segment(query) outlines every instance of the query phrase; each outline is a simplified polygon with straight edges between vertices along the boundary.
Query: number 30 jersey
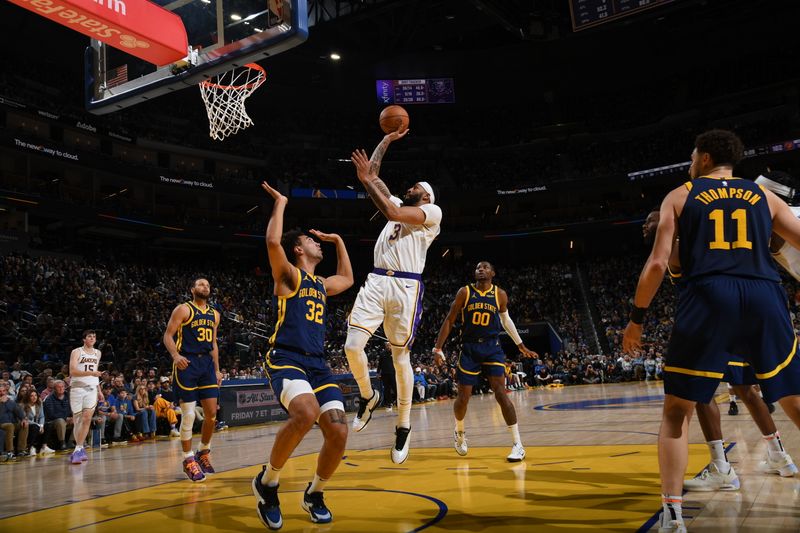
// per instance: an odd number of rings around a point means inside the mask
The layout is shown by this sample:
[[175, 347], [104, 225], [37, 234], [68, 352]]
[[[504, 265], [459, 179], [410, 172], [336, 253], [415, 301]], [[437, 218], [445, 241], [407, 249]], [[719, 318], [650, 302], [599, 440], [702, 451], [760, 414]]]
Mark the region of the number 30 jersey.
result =
[[701, 177], [685, 184], [689, 192], [679, 219], [680, 255], [683, 277], [689, 280], [711, 275], [725, 275], [753, 279], [780, 280], [775, 264], [770, 254], [769, 245], [772, 228], [772, 219], [765, 193], [755, 182], [734, 178], [719, 178]]
[[295, 290], [289, 295], [273, 297], [273, 305], [277, 312], [276, 326], [270, 341], [271, 348], [281, 348], [303, 355], [325, 357], [324, 342], [326, 329], [327, 297], [323, 280], [300, 269], [296, 269], [297, 275], [297, 282]]
[[476, 342], [480, 340], [497, 337], [501, 330], [499, 315], [499, 305], [498, 288], [494, 284], [486, 291], [482, 292], [473, 285], [466, 285], [467, 294], [465, 306], [462, 310], [462, 342]]
[[178, 351], [181, 355], [189, 355], [210, 354], [213, 348], [213, 342], [214, 328], [216, 321], [216, 312], [207, 304], [205, 309], [201, 309], [190, 301], [186, 303], [190, 310], [190, 315], [187, 321], [183, 322], [178, 329], [178, 336], [176, 344]]

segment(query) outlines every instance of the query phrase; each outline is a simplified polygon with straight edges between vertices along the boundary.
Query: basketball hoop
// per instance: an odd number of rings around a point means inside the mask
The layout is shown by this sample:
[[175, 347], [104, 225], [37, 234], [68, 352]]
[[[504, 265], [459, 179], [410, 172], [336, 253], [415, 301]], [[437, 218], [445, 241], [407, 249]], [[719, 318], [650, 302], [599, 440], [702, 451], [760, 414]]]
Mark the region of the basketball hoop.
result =
[[209, 136], [217, 141], [222, 139], [254, 124], [245, 110], [245, 100], [259, 87], [264, 83], [266, 76], [265, 70], [260, 66], [254, 63], [250, 63], [238, 68], [218, 75], [199, 84], [202, 97], [207, 109], [210, 129]]

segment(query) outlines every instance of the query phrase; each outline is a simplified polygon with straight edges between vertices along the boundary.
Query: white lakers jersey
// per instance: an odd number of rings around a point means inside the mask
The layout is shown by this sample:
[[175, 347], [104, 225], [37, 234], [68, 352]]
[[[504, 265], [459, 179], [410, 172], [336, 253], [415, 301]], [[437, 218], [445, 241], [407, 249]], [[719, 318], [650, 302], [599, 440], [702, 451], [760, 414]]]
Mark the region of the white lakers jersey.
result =
[[[440, 232], [440, 225], [442, 217], [442, 210], [436, 204], [424, 204], [419, 207], [424, 211], [426, 218], [424, 223], [419, 225], [388, 221], [380, 235], [374, 249], [374, 266], [377, 268], [421, 274], [424, 269], [428, 248]], [[396, 204], [401, 201], [396, 196], [390, 199]]]
[[[97, 371], [99, 368], [99, 364], [101, 356], [101, 351], [92, 348], [91, 353], [86, 351], [82, 346], [79, 349], [78, 369], [84, 371]], [[97, 387], [99, 384], [99, 378], [94, 376], [82, 376], [72, 378], [70, 384], [72, 386], [78, 385], [88, 387]]]
[[[792, 246], [788, 242], [783, 244], [780, 250], [776, 253], [773, 256], [777, 263], [783, 267], [786, 271], [788, 273], [797, 280], [800, 281], [800, 251]], [[790, 207], [795, 216], [800, 218], [800, 207]]]

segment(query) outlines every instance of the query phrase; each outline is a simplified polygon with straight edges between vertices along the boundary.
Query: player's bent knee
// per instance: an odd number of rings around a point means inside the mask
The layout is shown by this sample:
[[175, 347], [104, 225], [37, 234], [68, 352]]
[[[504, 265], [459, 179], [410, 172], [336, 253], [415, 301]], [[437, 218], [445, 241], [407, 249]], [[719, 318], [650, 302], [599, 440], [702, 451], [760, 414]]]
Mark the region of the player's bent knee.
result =
[[193, 427], [196, 417], [195, 409], [196, 405], [196, 402], [186, 402], [181, 404], [182, 416], [180, 430], [180, 439], [183, 441], [191, 440]]

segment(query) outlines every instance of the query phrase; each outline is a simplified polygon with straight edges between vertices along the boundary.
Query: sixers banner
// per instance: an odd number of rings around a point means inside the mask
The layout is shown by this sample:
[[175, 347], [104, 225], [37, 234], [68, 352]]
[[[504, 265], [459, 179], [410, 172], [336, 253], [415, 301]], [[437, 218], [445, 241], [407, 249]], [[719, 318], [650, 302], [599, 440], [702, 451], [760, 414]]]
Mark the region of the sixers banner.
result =
[[159, 66], [170, 64], [186, 57], [188, 53], [188, 39], [183, 23], [179, 16], [146, 0], [8, 0], [12, 3], [134, 56]]

